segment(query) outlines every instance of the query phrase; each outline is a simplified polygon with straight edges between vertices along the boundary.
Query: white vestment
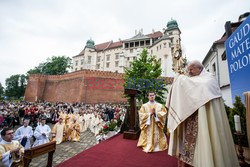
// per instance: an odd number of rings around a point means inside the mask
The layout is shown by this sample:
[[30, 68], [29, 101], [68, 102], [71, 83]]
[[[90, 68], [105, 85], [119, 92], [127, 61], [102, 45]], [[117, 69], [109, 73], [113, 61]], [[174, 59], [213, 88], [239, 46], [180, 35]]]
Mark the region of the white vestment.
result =
[[80, 132], [83, 132], [83, 116], [81, 115], [76, 118], [78, 118], [77, 121], [79, 123], [80, 127]]
[[31, 146], [30, 139], [32, 138], [33, 134], [33, 132], [32, 127], [28, 126], [26, 127], [22, 126], [20, 127], [16, 130], [14, 139], [19, 141], [21, 143], [22, 140], [25, 135], [27, 137], [27, 141], [24, 147], [24, 149], [29, 149]]
[[[203, 71], [199, 76], [189, 77], [182, 75], [176, 78], [173, 84], [168, 97], [166, 106], [169, 110], [168, 121], [168, 126], [170, 133], [170, 137], [168, 154], [178, 157], [181, 153], [181, 160], [195, 167], [238, 167], [239, 163], [237, 157], [228, 120], [217, 81], [213, 75], [207, 72]], [[187, 127], [188, 122], [192, 122], [189, 130]], [[190, 120], [188, 119], [197, 116], [195, 120]], [[193, 137], [194, 140], [190, 140], [189, 136]], [[192, 128], [197, 129], [196, 131], [190, 130]], [[189, 137], [186, 137], [188, 133]], [[187, 144], [191, 143], [191, 145]]]
[[[63, 142], [63, 139], [65, 131], [65, 125], [64, 123], [60, 124], [60, 122], [57, 122], [54, 126], [52, 130], [52, 135], [53, 137], [51, 138], [55, 137], [56, 144], [59, 144]], [[54, 135], [56, 136], [53, 136]]]
[[[43, 144], [47, 143], [49, 142], [49, 138], [51, 130], [49, 126], [45, 124], [46, 125], [41, 125], [37, 126], [34, 132], [34, 135], [36, 139], [33, 145], [33, 147]], [[45, 133], [45, 135], [41, 135], [44, 133]]]
[[[21, 149], [19, 150], [19, 154], [17, 155], [21, 156], [20, 159], [21, 157], [22, 159], [22, 155], [24, 152], [24, 148], [20, 145], [19, 141], [12, 140], [11, 142], [8, 142], [4, 140], [3, 139], [0, 143], [0, 161], [1, 159], [0, 166], [3, 167], [1, 166], [7, 167], [11, 167], [12, 163], [16, 161], [17, 161], [17, 159], [16, 159], [12, 156], [11, 155], [10, 150], [13, 149], [20, 147]], [[19, 160], [18, 161], [22, 160], [21, 159]]]
[[83, 132], [87, 130], [87, 114], [85, 112], [83, 115], [83, 121], [84, 119], [83, 124], [83, 129], [82, 130]]

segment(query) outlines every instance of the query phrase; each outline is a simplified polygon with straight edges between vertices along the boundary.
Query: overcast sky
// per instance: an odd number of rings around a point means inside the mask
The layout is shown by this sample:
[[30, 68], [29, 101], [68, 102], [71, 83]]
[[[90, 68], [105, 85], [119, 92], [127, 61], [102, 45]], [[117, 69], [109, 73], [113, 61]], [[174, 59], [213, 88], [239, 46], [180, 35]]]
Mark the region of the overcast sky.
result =
[[45, 61], [47, 57], [63, 55], [71, 57], [76, 55], [81, 52], [85, 45], [87, 40], [91, 38], [98, 44], [112, 40], [116, 42], [119, 38], [124, 39], [130, 38], [135, 35], [135, 30], [143, 29], [144, 34], [151, 33], [153, 28], [156, 31], [161, 30], [166, 27], [168, 21], [172, 18], [176, 20], [182, 33], [181, 38], [185, 53], [189, 60], [197, 59], [202, 61], [214, 41], [218, 40], [224, 34], [224, 25], [226, 21], [231, 21], [236, 22], [239, 15], [250, 11], [250, 4], [249, 0], [174, 0], [74, 0], [0, 0], [0, 82], [5, 85], [5, 79], [15, 74], [24, 74], [30, 69]]

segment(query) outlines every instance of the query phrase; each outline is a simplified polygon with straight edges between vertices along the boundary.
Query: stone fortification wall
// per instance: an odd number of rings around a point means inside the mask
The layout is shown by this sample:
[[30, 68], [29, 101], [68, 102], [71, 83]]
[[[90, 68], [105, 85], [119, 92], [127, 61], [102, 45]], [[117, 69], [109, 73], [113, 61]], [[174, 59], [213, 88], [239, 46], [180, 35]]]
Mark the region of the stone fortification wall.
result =
[[[126, 100], [123, 96], [124, 91], [123, 84], [123, 74], [119, 73], [107, 72], [88, 70], [84, 70], [61, 75], [48, 75], [34, 74], [29, 76], [28, 84], [25, 93], [25, 100], [28, 101], [33, 102], [42, 100], [52, 102], [67, 102], [72, 103], [76, 102], [93, 103], [125, 102]], [[171, 77], [166, 79], [168, 83], [172, 81]]]

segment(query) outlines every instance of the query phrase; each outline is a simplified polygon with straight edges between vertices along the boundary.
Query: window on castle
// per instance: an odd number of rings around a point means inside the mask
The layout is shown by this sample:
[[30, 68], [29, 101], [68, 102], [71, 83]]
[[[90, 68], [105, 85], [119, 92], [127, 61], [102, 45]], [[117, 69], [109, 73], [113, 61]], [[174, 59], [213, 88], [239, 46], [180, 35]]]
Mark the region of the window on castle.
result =
[[109, 62], [107, 63], [106, 64], [106, 68], [109, 68], [110, 64]]
[[82, 66], [84, 62], [84, 61], [82, 58], [81, 63]]
[[139, 42], [135, 42], [135, 47], [139, 47]]
[[100, 62], [101, 58], [101, 56], [98, 56], [97, 58], [97, 62]]
[[140, 46], [144, 46], [144, 41], [140, 41]]
[[133, 53], [133, 49], [130, 49], [130, 53]]
[[216, 76], [216, 64], [214, 62], [212, 66], [213, 72]]
[[128, 48], [129, 46], [129, 44], [127, 43], [125, 43], [125, 48]]
[[75, 66], [78, 66], [78, 60], [75, 61]]
[[96, 67], [96, 69], [100, 69], [100, 64], [97, 64]]
[[115, 67], [118, 67], [119, 65], [119, 61], [116, 61], [115, 63]]
[[119, 53], [116, 53], [115, 55], [115, 59], [119, 59]]
[[164, 47], [165, 49], [167, 45], [166, 44], [166, 43], [163, 43]]
[[106, 55], [106, 60], [109, 61], [110, 61], [110, 55]]
[[91, 56], [88, 56], [88, 64], [91, 64]]

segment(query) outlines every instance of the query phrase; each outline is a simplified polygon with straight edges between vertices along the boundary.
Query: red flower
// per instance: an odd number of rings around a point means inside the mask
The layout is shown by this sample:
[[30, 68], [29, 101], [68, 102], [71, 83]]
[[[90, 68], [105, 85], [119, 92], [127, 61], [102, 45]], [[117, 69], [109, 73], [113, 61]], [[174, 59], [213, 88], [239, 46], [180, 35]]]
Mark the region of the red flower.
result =
[[105, 129], [109, 127], [105, 124], [103, 127]]

